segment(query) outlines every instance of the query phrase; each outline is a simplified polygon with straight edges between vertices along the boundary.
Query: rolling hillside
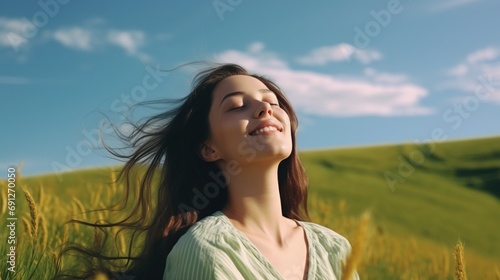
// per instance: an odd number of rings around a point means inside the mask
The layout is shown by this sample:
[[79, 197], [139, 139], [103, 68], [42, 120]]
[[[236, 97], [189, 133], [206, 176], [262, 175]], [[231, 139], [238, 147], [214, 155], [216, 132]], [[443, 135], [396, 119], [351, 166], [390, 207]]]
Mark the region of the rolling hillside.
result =
[[[309, 176], [311, 193], [333, 200], [345, 199], [352, 214], [358, 214], [365, 210], [371, 210], [380, 227], [395, 233], [410, 234], [452, 244], [461, 237], [469, 247], [490, 255], [500, 257], [500, 223], [497, 216], [500, 211], [500, 137], [488, 138], [445, 142], [420, 146], [408, 144], [368, 147], [364, 147], [302, 152], [301, 158]], [[61, 181], [52, 175], [24, 179], [27, 185], [52, 186], [46, 190], [58, 195], [84, 196], [76, 186], [100, 184], [104, 181], [109, 181], [109, 170], [85, 170], [64, 174]]]
[[302, 159], [310, 177], [311, 193], [319, 193], [321, 197], [342, 198], [347, 201], [351, 211], [355, 214], [370, 208], [379, 227], [394, 234], [409, 235], [433, 240], [452, 246], [460, 237], [469, 248], [500, 259], [500, 223], [498, 217], [500, 210], [500, 137], [488, 138], [438, 143], [431, 145], [418, 146], [414, 144], [407, 144], [308, 152], [302, 153]]
[[[321, 209], [313, 209], [316, 213], [321, 211], [327, 222], [334, 221], [339, 217], [358, 217], [363, 211], [371, 211], [373, 225], [379, 235], [390, 236], [402, 242], [409, 240], [417, 240], [420, 248], [433, 251], [439, 248], [453, 248], [459, 239], [465, 243], [466, 251], [481, 259], [488, 260], [487, 268], [496, 263], [500, 269], [500, 220], [497, 215], [500, 211], [500, 137], [484, 138], [422, 145], [408, 144], [349, 148], [302, 152], [301, 157], [309, 176], [311, 199], [320, 199], [332, 207]], [[110, 182], [110, 167], [101, 169], [83, 170], [62, 174], [61, 181], [53, 174], [23, 178], [22, 181], [32, 192], [37, 193], [37, 188], [43, 187], [45, 194], [52, 197], [52, 201], [59, 203], [72, 202], [72, 196], [83, 202], [99, 200], [93, 193], [94, 186], [102, 186]], [[338, 231], [350, 238], [352, 233], [341, 228]], [[336, 207], [342, 203], [342, 211]], [[312, 202], [311, 207], [318, 207]]]

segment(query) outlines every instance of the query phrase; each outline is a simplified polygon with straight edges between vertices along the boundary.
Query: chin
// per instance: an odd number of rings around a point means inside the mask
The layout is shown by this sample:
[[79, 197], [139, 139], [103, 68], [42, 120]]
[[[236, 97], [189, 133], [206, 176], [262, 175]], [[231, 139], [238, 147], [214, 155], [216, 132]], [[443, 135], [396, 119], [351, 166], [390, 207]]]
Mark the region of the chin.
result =
[[279, 161], [283, 160], [289, 157], [293, 148], [286, 146], [267, 146], [261, 151], [257, 152], [256, 158], [260, 158], [259, 157], [263, 159], [273, 159], [273, 158]]
[[241, 161], [241, 164], [247, 164], [256, 161], [260, 161], [264, 160], [266, 161], [273, 160], [279, 162], [289, 157], [291, 153], [293, 145], [291, 139], [279, 139], [263, 137], [248, 137], [237, 146], [237, 161]]

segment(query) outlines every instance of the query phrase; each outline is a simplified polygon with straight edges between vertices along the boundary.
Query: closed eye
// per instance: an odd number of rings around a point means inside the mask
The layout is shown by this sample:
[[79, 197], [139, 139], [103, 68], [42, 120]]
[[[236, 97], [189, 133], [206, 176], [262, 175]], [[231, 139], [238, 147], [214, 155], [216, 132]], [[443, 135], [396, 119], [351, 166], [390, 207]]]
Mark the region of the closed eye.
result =
[[247, 105], [242, 105], [240, 106], [236, 106], [229, 109], [228, 112], [231, 111], [233, 111], [245, 108], [246, 106]]
[[[242, 105], [240, 106], [235, 106], [227, 110], [227, 112], [234, 111], [235, 111], [246, 108], [248, 106], [246, 105]], [[271, 105], [272, 106], [278, 106], [279, 108], [279, 103], [273, 103], [269, 102], [267, 103]]]

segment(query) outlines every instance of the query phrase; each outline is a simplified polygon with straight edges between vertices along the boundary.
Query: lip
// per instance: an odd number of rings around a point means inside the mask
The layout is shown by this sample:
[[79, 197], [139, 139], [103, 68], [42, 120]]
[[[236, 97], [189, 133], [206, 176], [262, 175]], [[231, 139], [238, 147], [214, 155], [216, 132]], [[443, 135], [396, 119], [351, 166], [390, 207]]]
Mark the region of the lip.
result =
[[[278, 131], [276, 132], [282, 132], [283, 130], [283, 128], [278, 122], [269, 120], [268, 121], [264, 121], [260, 123], [255, 127], [248, 133], [251, 136], [257, 136], [252, 134], [262, 128], [266, 127], [271, 126], [277, 129]], [[265, 131], [263, 134], [267, 134]]]

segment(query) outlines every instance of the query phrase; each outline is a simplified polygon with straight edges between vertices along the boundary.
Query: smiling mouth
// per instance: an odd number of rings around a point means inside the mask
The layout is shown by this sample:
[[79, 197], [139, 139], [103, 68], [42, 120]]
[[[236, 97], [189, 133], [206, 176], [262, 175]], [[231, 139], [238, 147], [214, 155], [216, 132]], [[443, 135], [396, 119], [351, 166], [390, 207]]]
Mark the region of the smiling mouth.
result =
[[282, 132], [282, 129], [280, 129], [274, 126], [270, 125], [256, 130], [251, 132], [249, 135], [253, 136], [262, 135], [267, 135], [278, 132]]

